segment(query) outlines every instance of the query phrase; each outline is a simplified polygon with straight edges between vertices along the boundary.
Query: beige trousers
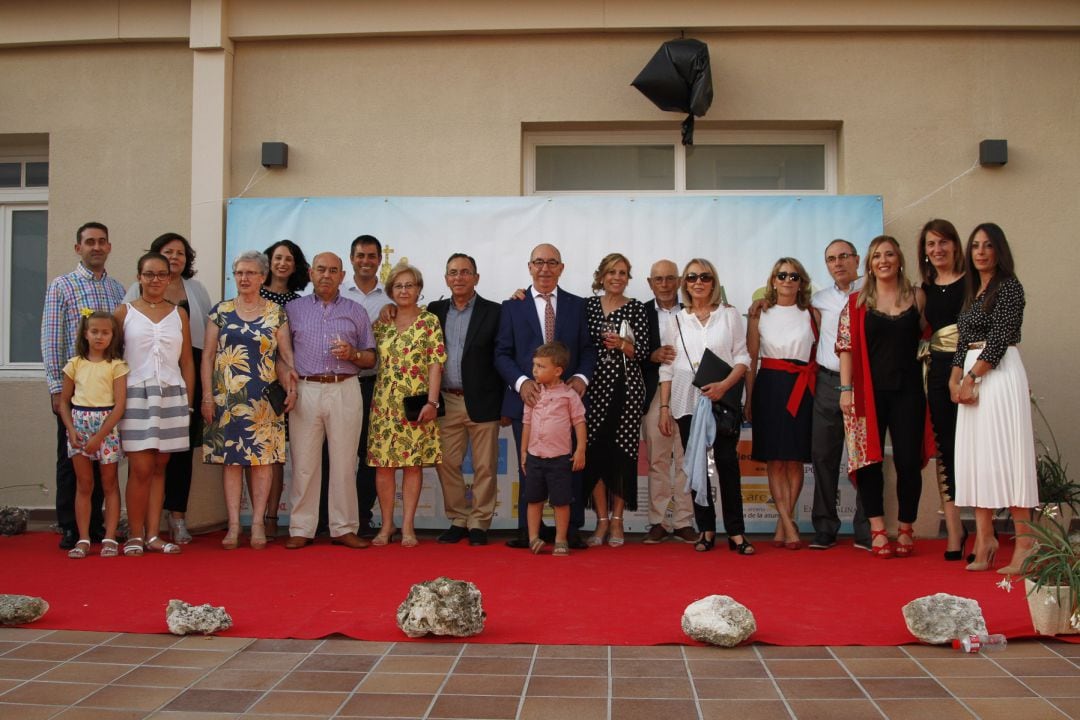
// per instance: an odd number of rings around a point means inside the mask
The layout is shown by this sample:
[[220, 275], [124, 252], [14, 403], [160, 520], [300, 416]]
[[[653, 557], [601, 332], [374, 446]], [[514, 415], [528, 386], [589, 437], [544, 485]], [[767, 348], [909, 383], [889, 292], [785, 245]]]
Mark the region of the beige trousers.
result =
[[[486, 530], [490, 527], [496, 503], [499, 421], [476, 423], [469, 418], [463, 396], [444, 392], [445, 416], [439, 419], [443, 459], [436, 467], [443, 493], [445, 512], [452, 525]], [[473, 481], [471, 506], [467, 503], [465, 481], [462, 469], [467, 447], [470, 443], [472, 448]]]
[[656, 392], [643, 420], [643, 431], [649, 458], [649, 524], [654, 525], [663, 523], [669, 503], [673, 503], [673, 529], [694, 526], [693, 504], [689, 492], [685, 491], [686, 476], [683, 470], [683, 451], [677, 424], [672, 423], [674, 431], [671, 437], [666, 437], [659, 431], [660, 393]]

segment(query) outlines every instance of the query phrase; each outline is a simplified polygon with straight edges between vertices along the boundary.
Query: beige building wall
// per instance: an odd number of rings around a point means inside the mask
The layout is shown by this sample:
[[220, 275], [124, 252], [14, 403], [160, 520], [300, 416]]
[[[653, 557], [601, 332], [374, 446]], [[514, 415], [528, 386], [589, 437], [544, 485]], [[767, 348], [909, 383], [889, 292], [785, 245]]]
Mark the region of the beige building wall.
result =
[[[714, 4], [698, 5], [707, 30], [687, 33], [710, 44], [716, 100], [699, 128], [838, 127], [840, 194], [882, 194], [889, 233], [901, 238], [913, 271], [915, 234], [926, 218], [947, 217], [965, 234], [977, 221], [996, 220], [1008, 233], [1029, 298], [1023, 350], [1031, 382], [1067, 451], [1080, 443], [1072, 411], [1080, 402], [1069, 360], [1080, 348], [1066, 297], [1076, 254], [1071, 241], [1080, 220], [1080, 83], [1080, 33], [1074, 3], [1034, 2], [1022, 22], [1011, 3], [988, 3], [976, 14], [965, 3], [850, 22], [860, 3], [824, 3], [823, 31], [793, 6], [783, 22], [758, 4], [737, 2], [738, 33], [724, 28]], [[559, 16], [533, 9], [519, 17], [484, 15], [492, 3], [462, 3], [454, 20], [413, 11], [430, 3], [410, 3], [402, 15], [386, 3], [316, 2], [299, 23], [289, 2], [203, 2], [198, 11], [221, 10], [224, 33], [232, 38], [231, 122], [225, 195], [236, 196], [253, 180], [248, 196], [393, 195], [519, 195], [522, 191], [522, 138], [525, 127], [676, 128], [681, 117], [658, 110], [628, 84], [660, 44], [678, 33], [637, 2], [570, 3]], [[24, 42], [57, 44], [18, 48], [19, 38], [0, 32], [0, 133], [49, 133], [51, 166], [49, 274], [56, 275], [72, 266], [71, 233], [91, 216], [110, 224], [114, 241], [113, 272], [127, 284], [138, 252], [162, 230], [188, 231], [192, 216], [192, 160], [193, 52], [186, 42], [141, 42], [103, 21], [94, 25], [96, 45], [71, 44], [69, 27], [60, 38], [24, 22]], [[0, 414], [0, 452], [7, 459], [0, 486], [25, 478], [52, 483], [53, 429], [42, 380], [3, 377], [0, 384], [16, 411]], [[186, 3], [168, 2], [158, 17], [117, 25], [144, 37], [174, 39]], [[1003, 168], [975, 168], [980, 139], [1007, 138], [1011, 161]], [[260, 143], [275, 140], [290, 144], [289, 168], [267, 172], [259, 165]], [[0, 501], [49, 506], [39, 493], [0, 493]], [[221, 276], [203, 266], [208, 287]], [[326, 21], [326, 12], [340, 13], [341, 22]], [[100, 19], [102, 3], [88, 3]], [[851, 238], [863, 248], [870, 238]]]

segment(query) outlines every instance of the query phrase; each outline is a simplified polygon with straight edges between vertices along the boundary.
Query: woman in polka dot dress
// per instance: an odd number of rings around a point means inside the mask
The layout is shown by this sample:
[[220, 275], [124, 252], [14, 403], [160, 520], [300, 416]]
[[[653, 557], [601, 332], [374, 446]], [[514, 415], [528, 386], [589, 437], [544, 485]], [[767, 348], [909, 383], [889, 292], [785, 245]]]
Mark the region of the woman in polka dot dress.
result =
[[586, 504], [594, 508], [597, 515], [597, 529], [587, 541], [590, 546], [602, 545], [609, 532], [608, 544], [615, 548], [624, 544], [623, 510], [637, 508], [637, 466], [641, 419], [644, 412], [645, 389], [640, 359], [647, 356], [648, 323], [644, 304], [623, 294], [631, 275], [630, 261], [622, 254], [612, 253], [604, 257], [594, 274], [593, 291], [603, 293], [586, 300], [587, 323], [593, 343], [600, 349], [598, 362], [588, 390], [589, 403], [586, 418], [588, 437], [585, 473]]

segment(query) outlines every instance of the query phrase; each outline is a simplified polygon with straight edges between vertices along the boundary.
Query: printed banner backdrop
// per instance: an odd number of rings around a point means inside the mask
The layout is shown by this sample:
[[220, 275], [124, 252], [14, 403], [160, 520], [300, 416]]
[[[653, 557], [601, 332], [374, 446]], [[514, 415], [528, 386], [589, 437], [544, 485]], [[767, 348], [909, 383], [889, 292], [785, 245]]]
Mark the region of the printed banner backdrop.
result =
[[[443, 280], [444, 261], [452, 252], [465, 252], [476, 258], [480, 279], [477, 291], [498, 302], [529, 283], [527, 262], [532, 247], [547, 242], [559, 248], [566, 267], [559, 286], [581, 295], [589, 295], [594, 270], [605, 253], [620, 251], [633, 262], [633, 277], [626, 294], [644, 301], [652, 297], [645, 280], [654, 261], [667, 257], [680, 267], [692, 257], [708, 257], [717, 267], [729, 303], [746, 309], [778, 256], [800, 258], [818, 288], [831, 282], [824, 263], [824, 247], [835, 238], [849, 239], [862, 251], [883, 229], [881, 196], [693, 196], [671, 197], [576, 196], [568, 197], [396, 197], [234, 198], [229, 200], [226, 239], [227, 266], [240, 251], [265, 248], [280, 238], [297, 242], [309, 260], [318, 252], [334, 251], [344, 260], [347, 273], [350, 242], [361, 233], [378, 236], [384, 247], [383, 273], [404, 259], [425, 273], [424, 302], [449, 295]], [[741, 447], [744, 501], [748, 532], [771, 532], [776, 524], [763, 464], [749, 461], [751, 430], [746, 426]], [[508, 427], [500, 439], [498, 506], [492, 528], [517, 528], [517, 478], [512, 460], [515, 447]], [[427, 468], [417, 516], [418, 528], [442, 528], [446, 523], [435, 469]], [[639, 461], [639, 511], [625, 515], [626, 529], [635, 532], [647, 529], [648, 486], [647, 460], [643, 443]], [[813, 468], [806, 466], [806, 482], [796, 510], [801, 529], [808, 532], [813, 493]], [[849, 532], [855, 493], [845, 478], [841, 479], [840, 511], [845, 532]], [[236, 295], [231, 273], [225, 271], [225, 298]]]

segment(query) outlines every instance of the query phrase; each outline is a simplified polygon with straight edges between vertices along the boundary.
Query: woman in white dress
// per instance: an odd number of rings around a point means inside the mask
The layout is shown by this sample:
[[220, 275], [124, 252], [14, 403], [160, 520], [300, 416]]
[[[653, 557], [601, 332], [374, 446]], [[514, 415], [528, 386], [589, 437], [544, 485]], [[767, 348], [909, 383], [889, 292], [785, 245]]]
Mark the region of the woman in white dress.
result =
[[972, 230], [966, 249], [966, 291], [964, 308], [958, 319], [959, 338], [949, 385], [954, 401], [959, 403], [956, 436], [956, 505], [974, 507], [976, 523], [975, 560], [965, 568], [971, 572], [990, 569], [999, 546], [993, 535], [993, 513], [1004, 506], [1010, 509], [1016, 529], [1015, 549], [1010, 564], [998, 570], [1000, 574], [1018, 575], [1024, 559], [1033, 551], [1033, 539], [1025, 536], [1033, 508], [1038, 502], [1034, 441], [1027, 376], [1018, 350], [1025, 303], [1024, 289], [1015, 275], [1012, 255], [1004, 231], [994, 223], [983, 223]]

